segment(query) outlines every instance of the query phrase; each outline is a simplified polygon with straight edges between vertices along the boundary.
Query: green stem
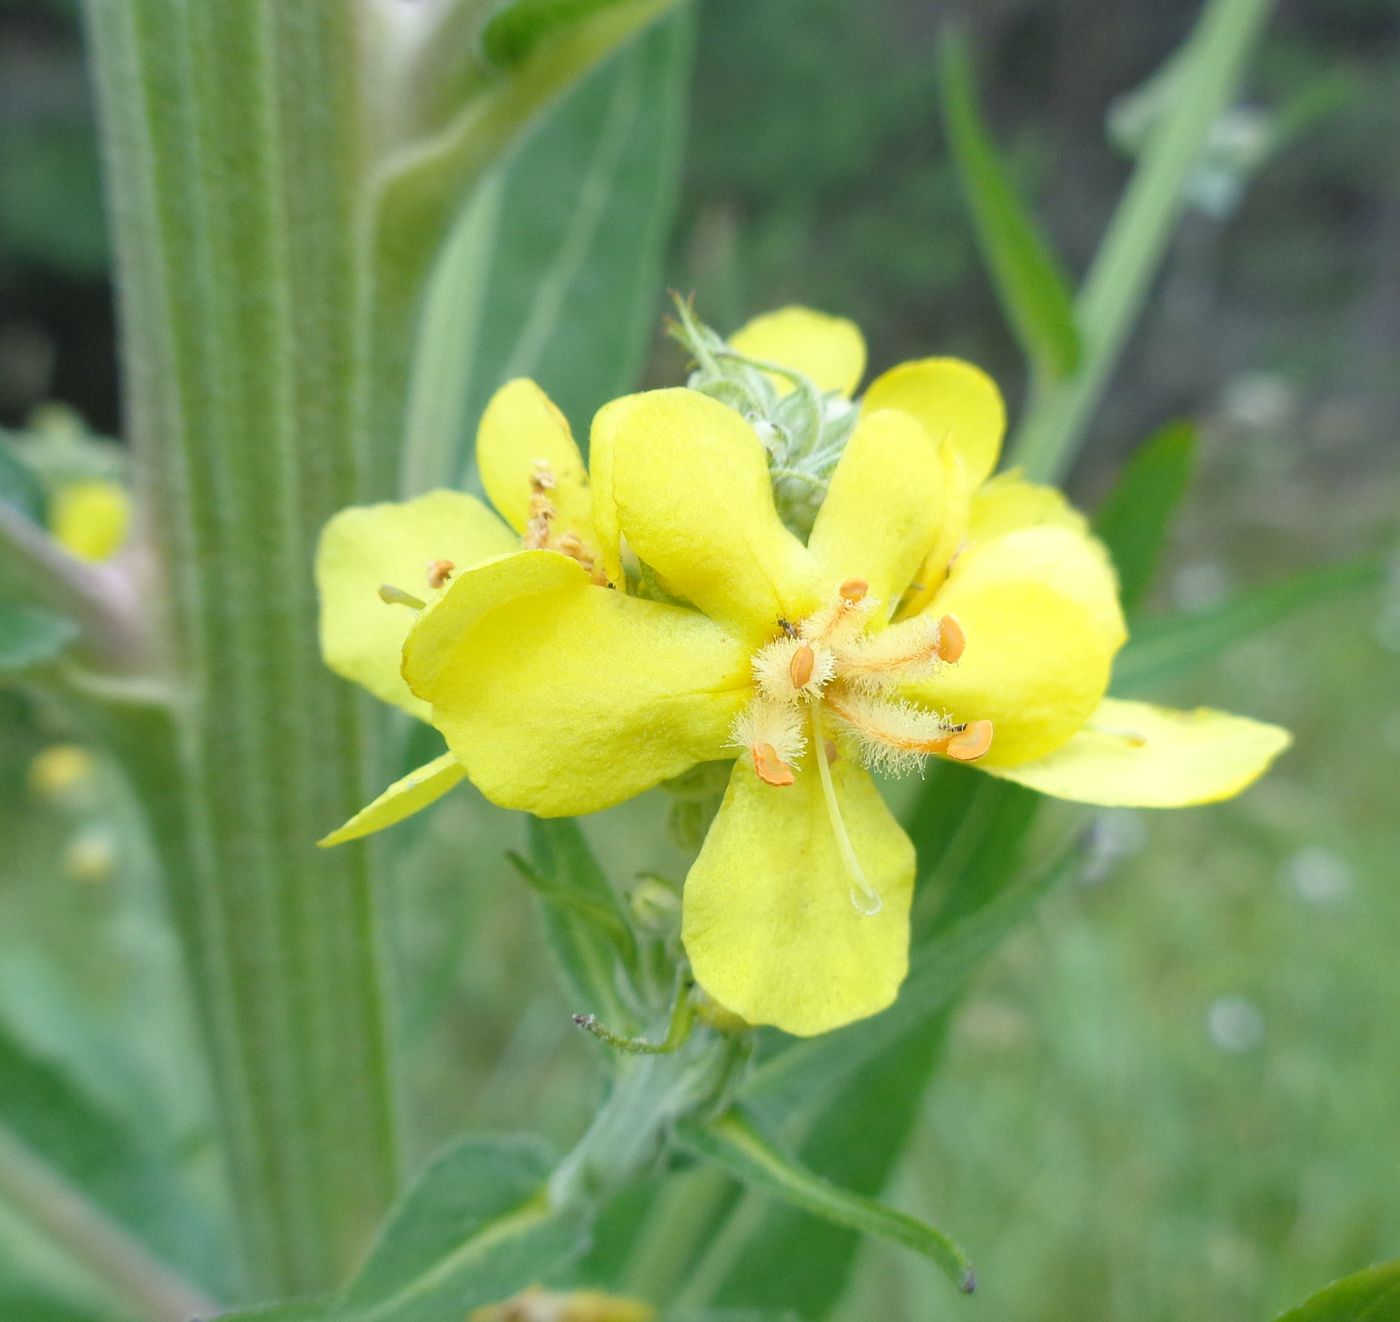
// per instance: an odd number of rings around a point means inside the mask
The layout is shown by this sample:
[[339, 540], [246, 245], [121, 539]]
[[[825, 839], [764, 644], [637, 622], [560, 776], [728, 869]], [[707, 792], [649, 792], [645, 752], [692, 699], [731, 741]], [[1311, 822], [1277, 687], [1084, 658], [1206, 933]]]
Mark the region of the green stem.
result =
[[1184, 68], [1169, 109], [1149, 143], [1116, 210], [1076, 302], [1076, 315], [1084, 345], [1078, 371], [1059, 384], [1046, 386], [1021, 423], [1010, 458], [1035, 480], [1055, 482], [1068, 470], [1140, 314], [1186, 202], [1186, 187], [1212, 125], [1231, 102], [1272, 7], [1272, 0], [1209, 0], [1184, 51]]
[[214, 1315], [219, 1305], [154, 1258], [147, 1249], [60, 1175], [40, 1160], [4, 1126], [0, 1126], [0, 1197], [23, 1214], [26, 1220], [46, 1233], [106, 1287], [151, 1322], [185, 1322], [197, 1315]]
[[357, 175], [360, 152], [353, 5], [288, 5], [277, 0], [88, 0], [87, 14], [104, 135], [122, 317], [128, 414], [142, 525], [150, 530], [180, 695], [170, 711], [142, 714], [129, 763], [151, 816], [171, 908], [195, 990], [212, 1069], [217, 1115], [251, 1291], [307, 1291], [336, 1282], [360, 1250], [395, 1188], [395, 1133], [371, 856], [364, 848], [317, 852], [313, 840], [360, 803], [373, 782], [368, 727], [354, 693], [325, 674], [318, 656], [310, 565], [318, 527], [363, 492], [352, 403], [360, 395], [354, 340], [361, 275]]

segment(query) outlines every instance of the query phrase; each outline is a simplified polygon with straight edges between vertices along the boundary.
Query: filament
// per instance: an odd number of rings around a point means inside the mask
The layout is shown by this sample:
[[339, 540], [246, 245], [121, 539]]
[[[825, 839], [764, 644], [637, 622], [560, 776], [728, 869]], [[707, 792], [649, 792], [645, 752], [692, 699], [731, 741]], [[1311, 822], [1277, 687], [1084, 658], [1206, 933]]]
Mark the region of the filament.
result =
[[852, 846], [840, 809], [828, 760], [824, 755], [825, 739], [821, 724], [819, 707], [814, 704], [811, 711], [811, 722], [815, 755], [825, 803], [839, 852], [852, 884], [850, 895], [853, 906], [862, 914], [872, 916], [882, 909], [881, 898], [867, 877]]

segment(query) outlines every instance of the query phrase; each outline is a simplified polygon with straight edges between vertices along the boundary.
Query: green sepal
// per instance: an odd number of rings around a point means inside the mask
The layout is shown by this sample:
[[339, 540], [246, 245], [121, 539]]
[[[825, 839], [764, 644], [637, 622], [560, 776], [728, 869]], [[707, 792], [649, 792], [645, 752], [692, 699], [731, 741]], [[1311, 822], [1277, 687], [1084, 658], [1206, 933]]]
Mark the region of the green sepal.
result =
[[513, 69], [524, 63], [547, 42], [563, 37], [584, 22], [611, 9], [659, 9], [664, 6], [639, 0], [512, 0], [497, 11], [486, 24], [482, 36], [483, 51], [490, 62], [503, 69]]
[[760, 1133], [742, 1111], [734, 1110], [704, 1126], [687, 1122], [678, 1127], [679, 1142], [694, 1154], [715, 1163], [743, 1183], [833, 1223], [866, 1234], [888, 1239], [923, 1255], [938, 1265], [958, 1288], [969, 1293], [976, 1287], [969, 1257], [952, 1239], [928, 1224], [867, 1197], [838, 1188], [806, 1168]]

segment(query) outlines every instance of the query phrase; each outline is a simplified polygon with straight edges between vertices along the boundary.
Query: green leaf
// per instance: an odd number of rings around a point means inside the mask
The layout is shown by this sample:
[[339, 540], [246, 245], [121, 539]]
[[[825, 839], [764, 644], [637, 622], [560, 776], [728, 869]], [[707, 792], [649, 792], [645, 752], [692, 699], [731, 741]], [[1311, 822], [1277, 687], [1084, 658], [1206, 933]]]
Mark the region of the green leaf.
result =
[[1400, 1260], [1365, 1270], [1337, 1281], [1278, 1318], [1276, 1322], [1396, 1322], [1400, 1317]]
[[588, 20], [603, 16], [609, 10], [657, 10], [663, 7], [652, 0], [512, 0], [494, 14], [483, 31], [482, 41], [485, 54], [492, 63], [503, 68], [515, 68], [537, 53], [545, 43], [561, 39]]
[[[85, 1094], [64, 1069], [40, 1057], [0, 1028], [0, 1149], [0, 1194], [87, 1266], [101, 1271], [103, 1259], [91, 1257], [95, 1239], [87, 1228], [98, 1226], [100, 1251], [126, 1235], [133, 1259], [144, 1248], [162, 1262], [174, 1265], [209, 1287], [226, 1286], [226, 1255], [212, 1221], [189, 1196], [180, 1174], [137, 1132]], [[77, 1196], [92, 1206], [82, 1217], [60, 1215], [55, 1223], [48, 1219], [58, 1200]], [[63, 1238], [64, 1227], [78, 1227], [70, 1238]]]
[[1083, 344], [1082, 360], [1072, 376], [1044, 391], [1024, 415], [1010, 450], [1010, 464], [1022, 466], [1033, 481], [1057, 482], [1070, 467], [1138, 319], [1186, 202], [1198, 161], [1220, 113], [1231, 103], [1272, 9], [1271, 0], [1208, 0], [1179, 56], [1182, 66], [1179, 109], [1153, 133], [1122, 197], [1075, 300], [1075, 313]]
[[[252, 1309], [217, 1313], [217, 1322], [328, 1322], [333, 1315], [333, 1304], [329, 1301], [302, 1301], [280, 1304], [262, 1305]], [[200, 1318], [197, 1322], [215, 1322], [214, 1318], [206, 1319]]]
[[79, 635], [79, 626], [67, 617], [37, 608], [0, 603], [0, 673], [21, 671], [54, 659]]
[[940, 43], [940, 81], [944, 121], [952, 153], [967, 200], [977, 241], [1003, 309], [1028, 358], [1043, 374], [1056, 379], [1070, 375], [1079, 362], [1080, 346], [1068, 281], [1061, 266], [1016, 193], [978, 110], [972, 58], [965, 36], [950, 29]]
[[615, 1028], [631, 1023], [634, 1017], [618, 990], [636, 960], [635, 940], [614, 892], [577, 823], [571, 819], [530, 819], [528, 828], [530, 861], [513, 854], [510, 859], [537, 894], [547, 937], [577, 1011], [595, 1014]]
[[483, 304], [489, 313], [479, 330], [463, 415], [473, 427], [492, 391], [516, 376], [531, 376], [548, 392], [583, 437], [593, 412], [606, 400], [634, 389], [659, 318], [663, 255], [676, 205], [695, 16], [685, 9], [656, 26], [590, 76], [560, 104], [513, 158], [505, 179]]
[[554, 1163], [549, 1148], [532, 1138], [472, 1136], [460, 1141], [433, 1162], [393, 1210], [366, 1263], [329, 1315], [332, 1322], [435, 1322], [464, 1317], [472, 1308], [506, 1298], [531, 1283], [546, 1280], [580, 1252], [582, 1227], [576, 1221], [553, 1213], [544, 1187]]
[[1152, 690], [1199, 663], [1215, 658], [1244, 640], [1307, 609], [1382, 584], [1386, 572], [1381, 557], [1365, 557], [1347, 563], [1313, 568], [1276, 583], [1248, 589], [1217, 605], [1194, 611], [1135, 622], [1133, 635], [1114, 665], [1113, 693], [1124, 695]]
[[887, 1207], [873, 1199], [838, 1188], [808, 1170], [761, 1135], [740, 1111], [732, 1111], [705, 1126], [688, 1123], [680, 1128], [680, 1139], [693, 1153], [715, 1163], [746, 1184], [784, 1200], [809, 1213], [864, 1234], [887, 1238], [919, 1253], [936, 1263], [960, 1289], [970, 1293], [976, 1284], [967, 1255], [946, 1235], [916, 1218]]
[[1173, 516], [1192, 480], [1196, 442], [1195, 427], [1188, 422], [1175, 422], [1160, 429], [1133, 454], [1117, 482], [1095, 515], [1094, 530], [1107, 546], [1119, 574], [1121, 602], [1129, 614], [1143, 601], [1163, 549]]
[[16, 508], [37, 525], [45, 526], [47, 501], [44, 489], [40, 480], [14, 452], [14, 448], [0, 443], [0, 500]]

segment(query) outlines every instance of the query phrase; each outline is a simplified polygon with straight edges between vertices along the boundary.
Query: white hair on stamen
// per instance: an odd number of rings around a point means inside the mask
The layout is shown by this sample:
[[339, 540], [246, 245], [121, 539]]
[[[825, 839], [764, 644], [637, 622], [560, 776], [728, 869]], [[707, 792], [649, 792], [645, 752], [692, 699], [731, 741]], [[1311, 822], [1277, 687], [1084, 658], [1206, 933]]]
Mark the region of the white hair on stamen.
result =
[[921, 769], [929, 754], [943, 751], [954, 728], [940, 715], [907, 701], [889, 699], [852, 691], [838, 695], [828, 695], [826, 707], [858, 745], [862, 760], [868, 768], [888, 774], [902, 774]]
[[939, 648], [941, 633], [940, 619], [927, 615], [920, 615], [873, 634], [862, 634], [840, 644], [836, 649], [836, 675], [854, 688], [867, 693], [877, 693], [900, 683], [926, 678], [940, 665]]
[[[835, 659], [827, 647], [810, 643], [799, 637], [782, 636], [767, 644], [752, 659], [752, 671], [761, 693], [771, 701], [791, 705], [803, 698], [816, 698], [835, 673]], [[795, 683], [794, 660], [804, 648], [810, 655], [811, 663], [809, 675], [801, 685]]]
[[756, 746], [769, 745], [781, 762], [791, 765], [801, 758], [806, 748], [806, 737], [801, 714], [795, 706], [770, 701], [757, 695], [735, 719], [731, 733], [731, 746], [751, 753]]

